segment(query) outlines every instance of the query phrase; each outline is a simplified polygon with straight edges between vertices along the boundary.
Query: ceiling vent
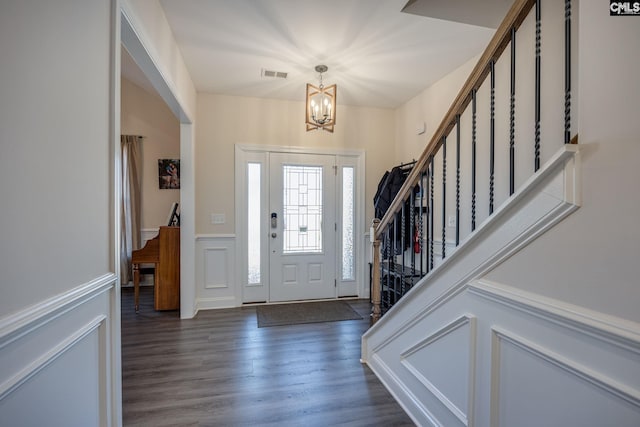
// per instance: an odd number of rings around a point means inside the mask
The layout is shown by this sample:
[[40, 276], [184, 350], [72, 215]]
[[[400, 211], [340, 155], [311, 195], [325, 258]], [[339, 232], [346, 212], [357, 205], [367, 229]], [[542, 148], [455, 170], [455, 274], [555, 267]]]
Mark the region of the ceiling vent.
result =
[[286, 79], [288, 74], [287, 72], [282, 72], [270, 70], [262, 69], [261, 74], [263, 78], [275, 78]]

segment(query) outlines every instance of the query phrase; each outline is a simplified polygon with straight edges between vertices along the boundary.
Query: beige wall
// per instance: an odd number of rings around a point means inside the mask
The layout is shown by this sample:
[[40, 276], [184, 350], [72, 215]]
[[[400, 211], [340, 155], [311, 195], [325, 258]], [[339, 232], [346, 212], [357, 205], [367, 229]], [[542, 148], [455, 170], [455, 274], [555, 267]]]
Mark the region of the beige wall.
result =
[[[366, 153], [366, 178], [367, 228], [373, 216], [372, 200], [379, 180], [385, 170], [393, 165], [395, 119], [393, 110], [338, 105], [335, 133], [317, 130], [306, 133], [304, 121], [304, 103], [289, 101], [228, 96], [199, 93], [197, 107], [195, 160], [196, 178], [196, 233], [202, 234], [215, 233], [234, 233], [234, 146], [239, 143], [246, 144], [353, 149], [363, 149]], [[226, 217], [226, 224], [210, 225], [210, 213], [223, 213]]]
[[[481, 55], [478, 55], [447, 75], [396, 110], [396, 162], [406, 162], [418, 158], [434, 134], [458, 93], [470, 75]], [[541, 163], [548, 161], [563, 145], [564, 113], [564, 2], [551, 2], [542, 9], [544, 30], [543, 55], [541, 66], [541, 121], [540, 132], [542, 144]], [[535, 137], [534, 129], [535, 35], [535, 13], [531, 13], [518, 30], [517, 40], [514, 123], [515, 147], [515, 191], [533, 174]], [[495, 135], [494, 207], [500, 207], [509, 197], [510, 84], [511, 49], [507, 48], [495, 64], [495, 89], [494, 93]], [[488, 76], [477, 90], [476, 134], [477, 138], [476, 181], [477, 190], [476, 221], [478, 225], [489, 216], [490, 172], [491, 90]], [[460, 158], [461, 162], [460, 189], [460, 239], [471, 233], [471, 175], [472, 108], [468, 107], [460, 117]], [[456, 194], [455, 187], [456, 131], [447, 135], [447, 158], [446, 181], [450, 184], [447, 192], [446, 211], [449, 217], [456, 211]], [[434, 173], [438, 183], [443, 173], [442, 149], [434, 157]], [[574, 118], [579, 116], [577, 98], [574, 90], [572, 110]], [[446, 228], [447, 239], [454, 239], [456, 227], [452, 225]], [[416, 129], [420, 123], [426, 123], [426, 133], [417, 136]], [[436, 185], [434, 191], [437, 206], [439, 202], [441, 186]], [[436, 231], [442, 229], [441, 216], [434, 218]], [[573, 84], [577, 84], [577, 74], [574, 66]], [[574, 24], [574, 42], [579, 38]]]
[[[580, 23], [574, 47], [579, 66], [574, 68], [572, 102], [573, 129], [578, 131], [582, 157], [582, 207], [552, 230], [496, 269], [488, 276], [492, 280], [635, 321], [640, 321], [637, 307], [640, 296], [637, 280], [637, 261], [640, 257], [640, 198], [637, 190], [640, 174], [636, 164], [640, 154], [640, 123], [637, 119], [640, 103], [637, 97], [628, 94], [640, 92], [640, 60], [637, 55], [630, 55], [631, 41], [640, 39], [640, 27], [630, 20], [610, 16], [595, 4], [582, 2], [573, 10]], [[475, 58], [396, 110], [397, 131], [396, 161], [407, 161], [418, 156], [474, 65]], [[546, 54], [543, 61], [542, 163], [561, 146], [562, 113], [549, 116], [554, 110], [544, 106], [551, 98], [557, 105], [562, 105], [563, 87], [561, 56]], [[532, 147], [532, 126], [516, 117], [516, 142], [523, 147]], [[518, 37], [520, 50], [533, 47], [533, 22], [524, 22]], [[563, 22], [554, 22], [553, 26], [547, 25], [545, 40], [562, 40]], [[518, 61], [530, 61], [517, 68], [521, 70], [533, 70], [531, 56], [520, 55]], [[516, 114], [532, 117], [532, 105], [519, 105]], [[416, 122], [427, 121], [427, 132], [420, 137], [415, 134]], [[528, 78], [533, 81], [527, 72], [519, 72], [517, 80], [519, 85]], [[547, 43], [545, 53], [551, 48], [562, 49], [561, 43], [555, 43], [550, 47]], [[526, 89], [517, 88], [516, 103], [519, 96], [523, 98]], [[564, 14], [555, 12], [555, 20], [561, 19]], [[532, 151], [523, 149], [528, 161]], [[516, 176], [518, 184], [525, 178]]]
[[[488, 276], [492, 280], [638, 322], [640, 317], [637, 307], [640, 297], [640, 289], [637, 285], [637, 261], [640, 257], [640, 199], [637, 187], [640, 177], [637, 161], [640, 156], [640, 123], [637, 119], [640, 103], [637, 97], [628, 95], [640, 92], [640, 57], [631, 54], [633, 40], [640, 40], [640, 27], [630, 20], [611, 16], [595, 4], [582, 2], [572, 10], [580, 23], [574, 42], [579, 67], [574, 67], [572, 102], [572, 127], [579, 134], [582, 162], [582, 207], [549, 232], [500, 266]], [[407, 161], [417, 157], [431, 136], [475, 63], [473, 59], [399, 108], [396, 113], [396, 162]], [[561, 146], [562, 115], [544, 105], [550, 101], [562, 106], [563, 91], [562, 56], [549, 54], [550, 49], [562, 49], [562, 44], [558, 42], [545, 45], [543, 61], [542, 163]], [[516, 150], [530, 165], [532, 158], [533, 135], [531, 121], [533, 104], [527, 105], [519, 103], [516, 114], [516, 143], [524, 149]], [[563, 14], [555, 10], [553, 25], [545, 25], [545, 40], [563, 40]], [[528, 19], [519, 30], [518, 50], [532, 49], [534, 24]], [[531, 91], [532, 72], [520, 71], [517, 78], [517, 84], [528, 84], [528, 88], [518, 86], [515, 101], [527, 98], [526, 90]], [[518, 70], [533, 70], [533, 55], [518, 55]], [[426, 135], [417, 136], [415, 132], [416, 123], [427, 121]], [[517, 170], [516, 183], [520, 184], [528, 175], [520, 176], [524, 171]], [[488, 121], [481, 117], [479, 126]], [[552, 5], [561, 9], [563, 4]]]
[[172, 203], [180, 201], [180, 190], [172, 189], [159, 189], [158, 180], [158, 159], [180, 158], [180, 129], [178, 120], [159, 96], [148, 92], [125, 78], [121, 79], [121, 134], [144, 135], [142, 145], [142, 228], [155, 228], [165, 224]]
[[[640, 123], [637, 119], [640, 103], [638, 97], [629, 95], [640, 93], [640, 57], [631, 54], [633, 41], [640, 39], [640, 27], [631, 19], [612, 17], [596, 4], [581, 2], [573, 11], [580, 23], [574, 43], [577, 50], [578, 67], [574, 67], [572, 102], [573, 129], [579, 133], [582, 163], [582, 206], [548, 233], [498, 267], [487, 277], [495, 281], [609, 314], [639, 322], [640, 316], [637, 306], [640, 299], [640, 289], [637, 285], [637, 262], [640, 257], [640, 197], [637, 188], [640, 176], [637, 160], [640, 156]], [[399, 108], [396, 113], [397, 129], [396, 161], [406, 161], [416, 157], [437, 126], [474, 64], [472, 60]], [[562, 113], [550, 118], [544, 103], [555, 97], [554, 102], [561, 104], [563, 95], [561, 63], [548, 53], [550, 48], [562, 49], [562, 42], [544, 44], [543, 74], [542, 161], [555, 152], [561, 143]], [[516, 120], [516, 142], [523, 147], [532, 147], [532, 126], [525, 126], [522, 120]], [[534, 24], [527, 20], [518, 34], [519, 52], [533, 47], [532, 35]], [[544, 40], [562, 40], [562, 22], [545, 26]], [[520, 54], [518, 60], [527, 61], [519, 70], [532, 70], [533, 57]], [[417, 137], [414, 126], [423, 120], [427, 122], [427, 134]], [[532, 116], [532, 106], [518, 104], [517, 114]], [[526, 80], [527, 73], [519, 72], [518, 84]], [[518, 89], [516, 97], [525, 97], [522, 90]], [[563, 13], [555, 13], [556, 20], [563, 17]], [[523, 149], [527, 157], [532, 150]]]
[[594, 2], [580, 2], [579, 59], [580, 82], [577, 88], [580, 111], [577, 122], [582, 159], [582, 207], [545, 235], [493, 272], [492, 279], [640, 323], [640, 288], [638, 284], [638, 261], [640, 257], [640, 196], [638, 191], [640, 148], [640, 99], [636, 96], [640, 91], [640, 61], [634, 42], [640, 39], [640, 26], [633, 17], [610, 17], [607, 11]]
[[110, 25], [110, 2], [15, 2], [0, 5], [0, 124], [0, 183], [2, 198], [2, 220], [0, 224], [0, 314], [6, 315], [77, 287], [111, 271], [110, 194], [111, 171], [110, 156], [110, 43], [113, 36]]
[[[478, 55], [447, 75], [406, 103], [396, 109], [396, 140], [395, 157], [396, 163], [408, 162], [419, 157], [430, 140], [466, 80], [479, 59]], [[426, 130], [424, 134], [418, 136], [417, 131], [418, 124], [426, 123]]]

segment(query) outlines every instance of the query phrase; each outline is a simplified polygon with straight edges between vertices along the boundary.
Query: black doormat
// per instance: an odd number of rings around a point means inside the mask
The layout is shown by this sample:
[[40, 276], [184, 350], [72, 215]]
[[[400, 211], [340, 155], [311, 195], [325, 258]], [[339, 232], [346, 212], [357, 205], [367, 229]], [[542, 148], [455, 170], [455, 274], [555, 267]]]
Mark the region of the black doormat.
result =
[[340, 321], [345, 320], [357, 320], [362, 318], [346, 301], [324, 301], [320, 302], [298, 303], [257, 306], [257, 320], [259, 328], [266, 327], [299, 324]]

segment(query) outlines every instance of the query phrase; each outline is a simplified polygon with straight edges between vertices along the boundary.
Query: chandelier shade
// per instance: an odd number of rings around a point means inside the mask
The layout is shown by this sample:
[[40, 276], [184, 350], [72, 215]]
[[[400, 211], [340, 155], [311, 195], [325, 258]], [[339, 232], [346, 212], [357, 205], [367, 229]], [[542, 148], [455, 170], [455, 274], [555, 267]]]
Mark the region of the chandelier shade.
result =
[[322, 73], [327, 71], [327, 67], [323, 65], [315, 66], [315, 70], [320, 73], [320, 85], [316, 86], [309, 84], [306, 85], [306, 108], [305, 119], [307, 131], [318, 129], [323, 129], [329, 132], [333, 132], [335, 123], [336, 113], [336, 104], [337, 86], [334, 84], [325, 88], [322, 82]]

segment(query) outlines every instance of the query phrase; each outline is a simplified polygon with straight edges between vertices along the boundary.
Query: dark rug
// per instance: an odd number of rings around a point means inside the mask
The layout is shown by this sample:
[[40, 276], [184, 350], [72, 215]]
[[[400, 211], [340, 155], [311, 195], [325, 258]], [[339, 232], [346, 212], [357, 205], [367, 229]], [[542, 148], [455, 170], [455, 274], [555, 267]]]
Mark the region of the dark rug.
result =
[[362, 318], [346, 301], [323, 301], [321, 302], [298, 303], [271, 305], [263, 305], [257, 307], [257, 319], [259, 328], [266, 327], [299, 324], [340, 321], [347, 320], [357, 320]]

